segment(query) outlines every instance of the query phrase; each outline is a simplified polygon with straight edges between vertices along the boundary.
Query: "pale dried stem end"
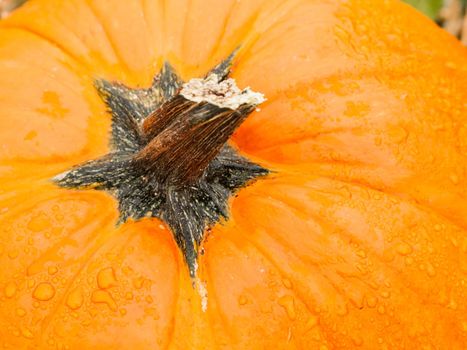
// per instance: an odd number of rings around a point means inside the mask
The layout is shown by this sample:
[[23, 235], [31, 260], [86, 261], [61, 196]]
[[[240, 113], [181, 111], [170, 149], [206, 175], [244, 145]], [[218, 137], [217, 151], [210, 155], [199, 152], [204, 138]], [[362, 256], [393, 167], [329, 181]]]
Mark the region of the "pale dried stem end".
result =
[[8, 16], [10, 13], [18, 7], [25, 3], [28, 0], [0, 0], [0, 18], [4, 18]]
[[192, 79], [183, 85], [180, 95], [191, 101], [198, 103], [206, 102], [221, 108], [226, 108], [234, 110], [245, 104], [252, 105], [258, 105], [262, 103], [266, 100], [263, 94], [253, 91], [248, 87], [242, 90], [239, 89], [234, 79], [230, 78], [220, 81], [220, 78], [216, 74], [212, 74], [204, 79]]

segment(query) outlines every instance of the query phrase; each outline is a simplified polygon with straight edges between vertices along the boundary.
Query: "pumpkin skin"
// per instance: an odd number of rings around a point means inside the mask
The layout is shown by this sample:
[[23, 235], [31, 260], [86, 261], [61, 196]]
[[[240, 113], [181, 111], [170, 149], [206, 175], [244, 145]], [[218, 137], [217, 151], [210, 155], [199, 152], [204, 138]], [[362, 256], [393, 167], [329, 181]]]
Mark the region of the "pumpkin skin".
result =
[[[467, 52], [458, 42], [412, 9], [396, 1], [356, 0], [229, 1], [211, 0], [129, 1], [33, 0], [0, 24], [0, 163], [0, 345], [8, 349], [354, 349], [465, 349], [467, 342], [467, 125]], [[241, 44], [231, 73], [240, 87], [249, 86], [265, 94], [269, 100], [247, 119], [231, 140], [242, 154], [274, 172], [243, 189], [230, 202], [230, 219], [211, 228], [199, 260], [199, 277], [208, 292], [205, 301], [191, 283], [183, 258], [165, 224], [153, 218], [115, 226], [118, 215], [115, 199], [105, 192], [64, 190], [49, 181], [56, 174], [108, 152], [110, 118], [92, 83], [98, 77], [136, 87], [148, 86], [166, 59], [184, 79], [201, 76]]]

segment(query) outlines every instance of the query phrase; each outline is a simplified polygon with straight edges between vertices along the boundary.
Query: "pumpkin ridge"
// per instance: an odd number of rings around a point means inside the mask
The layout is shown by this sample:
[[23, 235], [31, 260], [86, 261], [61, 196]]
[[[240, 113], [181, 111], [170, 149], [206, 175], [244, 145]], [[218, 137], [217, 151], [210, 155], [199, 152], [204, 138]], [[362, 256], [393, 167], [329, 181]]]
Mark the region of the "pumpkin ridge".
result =
[[92, 1], [87, 1], [83, 2], [85, 3], [90, 10], [90, 11], [94, 16], [96, 18], [96, 22], [99, 23], [99, 24], [108, 40], [108, 42], [114, 52], [115, 56], [122, 67], [122, 71], [124, 75], [124, 77], [127, 77], [129, 70], [129, 68], [118, 49], [108, 29], [98, 12], [94, 7], [92, 4]]
[[[91, 261], [101, 249], [102, 249], [110, 242], [112, 238], [116, 237], [115, 233], [111, 229], [105, 230], [100, 227], [95, 232], [108, 232], [104, 235], [106, 239], [101, 238], [99, 241], [99, 235], [97, 235], [95, 240], [94, 249], [86, 249], [91, 254], [87, 254], [85, 258], [81, 258], [80, 266], [76, 272], [68, 279], [67, 284], [63, 287], [62, 292], [62, 296], [56, 303], [46, 318], [42, 321], [41, 326], [41, 337], [41, 341], [45, 344], [44, 338], [47, 333], [47, 331], [51, 325], [55, 314], [57, 314], [60, 309], [65, 306], [66, 299], [68, 296], [72, 288], [75, 281], [80, 275], [84, 269]], [[129, 241], [132, 237], [131, 236], [127, 238]]]
[[235, 10], [239, 3], [238, 1], [234, 1], [231, 5], [229, 11], [228, 10], [229, 15], [225, 17], [223, 23], [221, 32], [215, 42], [217, 43], [217, 44], [213, 46], [210, 52], [210, 56], [215, 56], [218, 51], [224, 38], [227, 28], [227, 27], [231, 20], [233, 11]]
[[[266, 258], [271, 262], [279, 272], [288, 278], [293, 281], [297, 281], [297, 280], [280, 267], [283, 259], [279, 258], [277, 262], [272, 255], [266, 253], [267, 249], [263, 249], [256, 240], [254, 240], [243, 232], [247, 231], [239, 223], [239, 229], [235, 232], [241, 232], [242, 237], [256, 248]], [[402, 276], [402, 287], [408, 291], [414, 296], [424, 295], [425, 297], [420, 301], [420, 305], [424, 305], [429, 304], [438, 307], [440, 307], [432, 301], [426, 298], [430, 292], [418, 289], [411, 281]], [[387, 264], [380, 255], [375, 254], [374, 256], [379, 262], [379, 266], [389, 268], [391, 279], [396, 281], [401, 278], [401, 274], [402, 270]], [[339, 287], [339, 283], [325, 273], [326, 274], [320, 274], [326, 276], [326, 279], [335, 290], [337, 292], [344, 297], [347, 302], [357, 308], [353, 301], [345, 290]], [[298, 254], [292, 254], [308, 268], [309, 270], [309, 263], [306, 261]], [[355, 276], [356, 280], [364, 284], [366, 288], [370, 289], [371, 286], [360, 278]], [[406, 322], [401, 322], [405, 328], [409, 326]], [[336, 272], [337, 275], [344, 278], [345, 275], [342, 275], [338, 272]], [[303, 280], [298, 278], [297, 286]], [[366, 242], [361, 242], [363, 246]], [[355, 237], [351, 236], [354, 241]], [[342, 230], [338, 231], [342, 234]], [[397, 279], [393, 277], [397, 275]], [[392, 288], [396, 288], [395, 284]], [[279, 244], [283, 245], [280, 241]], [[268, 232], [267, 235], [271, 235]], [[345, 235], [351, 235], [350, 233]], [[232, 237], [226, 237], [230, 239]], [[333, 269], [332, 265], [330, 268]]]
[[44, 34], [37, 31], [25, 25], [21, 25], [14, 23], [15, 24], [9, 23], [7, 19], [6, 22], [0, 23], [0, 28], [3, 29], [18, 30], [31, 35], [35, 37], [57, 49], [67, 57], [69, 58], [83, 69], [89, 72], [89, 69], [85, 62], [77, 56], [72, 53], [68, 50], [62, 45], [58, 42], [49, 37], [45, 36]]

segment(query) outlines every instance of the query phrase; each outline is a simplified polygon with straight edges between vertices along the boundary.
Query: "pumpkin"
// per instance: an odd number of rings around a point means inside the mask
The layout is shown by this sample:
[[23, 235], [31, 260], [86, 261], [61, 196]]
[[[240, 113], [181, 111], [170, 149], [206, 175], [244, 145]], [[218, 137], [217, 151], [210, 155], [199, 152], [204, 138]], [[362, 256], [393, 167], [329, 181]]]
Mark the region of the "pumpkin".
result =
[[31, 0], [0, 24], [0, 344], [5, 349], [463, 349], [467, 348], [467, 53], [457, 40], [408, 6], [394, 0], [201, 0], [139, 1]]

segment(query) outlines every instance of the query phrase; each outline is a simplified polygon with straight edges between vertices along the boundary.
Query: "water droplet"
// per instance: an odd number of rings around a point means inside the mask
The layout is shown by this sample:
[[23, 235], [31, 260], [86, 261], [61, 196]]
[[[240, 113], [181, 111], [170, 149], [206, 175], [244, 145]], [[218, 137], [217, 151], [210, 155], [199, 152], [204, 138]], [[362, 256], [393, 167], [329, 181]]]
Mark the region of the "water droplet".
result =
[[33, 297], [38, 300], [43, 301], [47, 301], [53, 298], [55, 294], [55, 290], [53, 286], [50, 284], [45, 282], [43, 283], [38, 284], [33, 293]]
[[16, 315], [20, 317], [22, 317], [26, 315], [26, 311], [22, 308], [17, 308], [16, 311]]
[[30, 288], [34, 287], [35, 283], [35, 280], [31, 279], [27, 281], [27, 284], [28, 288], [32, 289]]
[[390, 297], [390, 292], [388, 291], [382, 291], [381, 294], [382, 297], [387, 299], [388, 298]]
[[397, 247], [397, 251], [399, 254], [404, 256], [409, 254], [412, 253], [413, 249], [410, 245], [404, 242], [401, 242]]
[[426, 271], [428, 275], [428, 276], [432, 277], [436, 275], [436, 272], [433, 266], [428, 262], [426, 266]]
[[312, 315], [308, 320], [305, 325], [305, 331], [309, 331], [314, 328], [314, 327], [318, 325], [318, 317], [314, 315]]
[[116, 311], [117, 310], [117, 306], [114, 300], [110, 294], [106, 291], [102, 290], [97, 290], [93, 292], [91, 297], [91, 301], [95, 303], [102, 303], [107, 305], [112, 311]]
[[50, 221], [48, 217], [42, 213], [38, 215], [33, 217], [30, 221], [27, 226], [29, 230], [36, 232], [40, 232], [50, 227]]
[[127, 292], [125, 295], [125, 299], [130, 300], [132, 300], [134, 296], [132, 292]]
[[127, 310], [123, 308], [119, 310], [119, 313], [123, 316], [127, 314]]
[[381, 306], [378, 306], [377, 311], [379, 314], [384, 314], [386, 311], [385, 307], [383, 305], [379, 305]]
[[408, 266], [412, 265], [414, 263], [414, 259], [411, 257], [406, 257], [405, 260], [405, 264]]
[[370, 297], [366, 299], [366, 303], [369, 308], [375, 308], [378, 303], [378, 299], [374, 297]]
[[454, 185], [458, 185], [459, 183], [459, 176], [458, 178], [457, 174], [451, 174], [449, 177], [451, 181]]
[[152, 296], [148, 295], [147, 297], [146, 295], [145, 301], [150, 304], [151, 303], [153, 303], [153, 299]]
[[141, 289], [143, 286], [145, 280], [144, 277], [138, 277], [140, 278], [136, 278], [133, 280], [133, 284], [134, 288], [139, 289]]
[[366, 258], [367, 255], [365, 251], [364, 250], [361, 250], [357, 251], [356, 255], [361, 258]]
[[11, 298], [15, 295], [17, 288], [14, 282], [10, 282], [5, 286], [4, 291], [4, 293], [7, 298]]
[[81, 289], [77, 288], [70, 292], [68, 296], [66, 301], [66, 305], [71, 309], [74, 310], [79, 309], [82, 305], [84, 301], [84, 297]]
[[439, 224], [435, 224], [434, 227], [435, 231], [441, 231], [442, 230], [442, 226]]
[[296, 317], [295, 302], [293, 297], [289, 295], [285, 295], [285, 296], [280, 297], [278, 301], [279, 305], [283, 307], [285, 310], [288, 316], [291, 320], [295, 320]]
[[97, 277], [97, 281], [99, 288], [103, 289], [107, 289], [113, 286], [115, 286], [117, 281], [115, 275], [114, 269], [110, 267], [108, 268], [103, 269], [98, 273]]
[[291, 281], [287, 279], [283, 279], [282, 282], [284, 286], [288, 289], [292, 289], [292, 283]]
[[408, 136], [408, 133], [403, 127], [397, 126], [393, 128], [388, 130], [388, 131], [389, 136], [393, 139], [393, 141], [397, 143], [401, 143], [405, 141], [406, 140]]
[[449, 305], [448, 303], [447, 308], [454, 310], [457, 310], [458, 306], [457, 302], [455, 300], [451, 299], [449, 302]]
[[21, 334], [26, 338], [29, 339], [33, 339], [34, 337], [33, 333], [28, 328], [24, 328], [21, 330]]
[[244, 295], [241, 295], [238, 299], [238, 301], [239, 305], [243, 305], [247, 304], [248, 300]]
[[363, 340], [360, 336], [356, 336], [352, 338], [353, 343], [357, 346], [358, 346], [358, 347], [363, 345]]
[[16, 259], [18, 257], [19, 253], [19, 251], [17, 250], [13, 250], [8, 253], [8, 257], [11, 259]]
[[57, 273], [58, 272], [58, 268], [55, 266], [52, 266], [48, 267], [48, 274], [53, 275]]
[[465, 332], [467, 332], [467, 321], [463, 321], [462, 324], [462, 330]]

